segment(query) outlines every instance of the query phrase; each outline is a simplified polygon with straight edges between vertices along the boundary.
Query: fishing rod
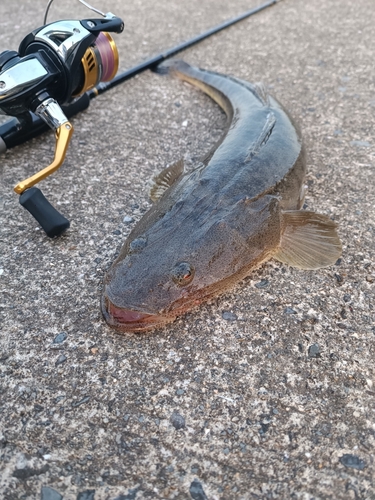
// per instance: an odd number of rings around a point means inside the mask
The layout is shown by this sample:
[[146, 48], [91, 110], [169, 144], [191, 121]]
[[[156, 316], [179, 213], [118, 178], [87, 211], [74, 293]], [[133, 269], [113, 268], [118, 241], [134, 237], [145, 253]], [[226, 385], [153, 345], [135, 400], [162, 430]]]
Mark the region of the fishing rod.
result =
[[0, 113], [14, 117], [0, 126], [0, 154], [35, 137], [50, 129], [55, 131], [56, 139], [54, 160], [51, 164], [34, 175], [16, 185], [14, 191], [18, 194], [20, 203], [38, 222], [49, 237], [59, 236], [70, 226], [70, 222], [50, 204], [36, 184], [57, 170], [63, 164], [73, 131], [73, 127], [69, 120], [74, 115], [87, 109], [92, 99], [148, 69], [154, 69], [165, 60], [211, 36], [271, 6], [281, 0], [270, 0], [163, 52], [117, 75], [119, 60], [118, 51], [110, 32], [121, 33], [125, 27], [123, 21], [111, 13], [105, 13], [93, 7], [83, 0], [78, 0], [88, 8], [103, 17], [98, 19], [72, 20], [64, 20], [46, 24], [47, 14], [53, 0], [49, 0], [44, 19], [44, 25], [30, 33], [22, 40], [18, 52], [7, 50], [0, 54]]
[[154, 69], [165, 60], [187, 49], [209, 37], [271, 6], [279, 2], [281, 0], [270, 0], [237, 16], [218, 25], [200, 34], [165, 51], [119, 74], [112, 80], [108, 82], [103, 82], [99, 84], [91, 91], [89, 93], [90, 99], [107, 91], [144, 71], [149, 69], [153, 70]]

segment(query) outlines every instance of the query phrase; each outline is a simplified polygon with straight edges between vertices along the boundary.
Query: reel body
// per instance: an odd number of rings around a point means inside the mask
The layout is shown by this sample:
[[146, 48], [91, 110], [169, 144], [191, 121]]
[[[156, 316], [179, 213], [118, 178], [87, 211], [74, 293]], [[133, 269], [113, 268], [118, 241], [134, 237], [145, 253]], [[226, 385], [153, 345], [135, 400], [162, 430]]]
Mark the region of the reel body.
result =
[[[84, 110], [88, 105], [88, 97], [84, 94], [101, 82], [111, 80], [117, 72], [119, 60], [117, 48], [109, 32], [122, 33], [124, 26], [123, 21], [109, 12], [103, 18], [79, 20], [62, 20], [45, 25], [28, 34], [21, 42], [18, 52], [9, 50], [0, 53], [0, 112], [15, 117], [17, 123], [10, 123], [10, 130], [18, 126], [27, 129], [27, 125], [35, 121], [35, 115], [41, 118], [56, 133], [56, 143], [54, 160], [51, 164], [31, 177], [19, 183], [13, 190], [20, 195], [59, 168], [63, 162], [74, 129], [64, 111], [78, 102], [84, 102]], [[46, 231], [43, 221], [48, 219], [48, 205], [57, 213], [38, 189], [34, 188], [33, 192], [38, 210], [32, 208], [34, 204], [24, 204], [21, 200], [29, 200], [31, 195], [20, 197], [20, 201], [41, 224]], [[0, 145], [0, 152], [8, 147], [6, 134]], [[55, 235], [59, 234], [69, 226], [68, 220], [68, 225], [59, 231], [50, 230], [45, 232]], [[43, 207], [39, 206], [42, 199]]]

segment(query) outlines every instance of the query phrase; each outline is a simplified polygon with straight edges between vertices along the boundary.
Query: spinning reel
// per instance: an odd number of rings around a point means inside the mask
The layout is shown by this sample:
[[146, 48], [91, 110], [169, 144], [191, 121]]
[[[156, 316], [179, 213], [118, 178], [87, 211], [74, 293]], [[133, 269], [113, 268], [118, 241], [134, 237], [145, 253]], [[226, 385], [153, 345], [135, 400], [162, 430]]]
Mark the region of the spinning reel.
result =
[[88, 108], [89, 102], [87, 91], [95, 92], [95, 87], [101, 82], [112, 80], [117, 72], [119, 59], [116, 44], [109, 33], [122, 33], [124, 26], [123, 21], [111, 13], [106, 14], [90, 6], [83, 0], [78, 1], [103, 17], [98, 19], [66, 20], [45, 24], [49, 7], [54, 0], [50, 0], [47, 8], [44, 25], [28, 34], [22, 41], [17, 52], [8, 49], [0, 54], [0, 113], [16, 117], [3, 127], [0, 139], [0, 153], [13, 146], [14, 139], [20, 131], [30, 137], [38, 134], [36, 123], [41, 120], [55, 131], [56, 141], [54, 158], [51, 164], [34, 175], [22, 181], [15, 186], [14, 191], [20, 195], [20, 202], [37, 220], [50, 238], [59, 235], [69, 227], [69, 221], [58, 212], [47, 200], [39, 189], [33, 186], [57, 170], [63, 163], [73, 132], [73, 128], [68, 118], [78, 110]]

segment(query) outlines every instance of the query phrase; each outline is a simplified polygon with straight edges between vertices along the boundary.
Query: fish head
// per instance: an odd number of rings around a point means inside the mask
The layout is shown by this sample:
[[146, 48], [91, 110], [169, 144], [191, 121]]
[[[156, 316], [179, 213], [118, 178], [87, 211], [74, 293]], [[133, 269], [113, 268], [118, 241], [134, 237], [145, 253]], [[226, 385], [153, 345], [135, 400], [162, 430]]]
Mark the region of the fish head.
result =
[[172, 215], [167, 222], [163, 217], [146, 227], [141, 227], [141, 231], [135, 230], [124, 244], [120, 254], [106, 275], [102, 303], [103, 316], [110, 325], [124, 331], [140, 331], [153, 329], [174, 320], [177, 316], [230, 287], [234, 283], [246, 276], [250, 270], [264, 261], [277, 246], [280, 236], [280, 220], [278, 206], [278, 199], [272, 196], [266, 196], [255, 201], [244, 198], [226, 209], [218, 208], [200, 212], [198, 216]]

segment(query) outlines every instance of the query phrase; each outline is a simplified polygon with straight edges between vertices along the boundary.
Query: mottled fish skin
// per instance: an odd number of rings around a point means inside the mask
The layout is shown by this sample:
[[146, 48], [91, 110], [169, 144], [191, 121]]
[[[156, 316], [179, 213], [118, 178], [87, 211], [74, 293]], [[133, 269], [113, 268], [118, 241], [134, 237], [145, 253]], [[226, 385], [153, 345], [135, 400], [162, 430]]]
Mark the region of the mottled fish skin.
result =
[[283, 210], [300, 210], [303, 199], [301, 195], [306, 169], [305, 152], [299, 130], [283, 107], [260, 87], [241, 80], [192, 67], [182, 61], [175, 61], [170, 67], [170, 72], [202, 89], [224, 109], [228, 117], [228, 128], [222, 140], [193, 171], [184, 174], [170, 187], [137, 224], [125, 242], [118, 257], [107, 274], [102, 301], [102, 310], [107, 323], [123, 331], [139, 331], [151, 329], [172, 321], [180, 314], [229, 288], [275, 254], [280, 244], [283, 231]]

